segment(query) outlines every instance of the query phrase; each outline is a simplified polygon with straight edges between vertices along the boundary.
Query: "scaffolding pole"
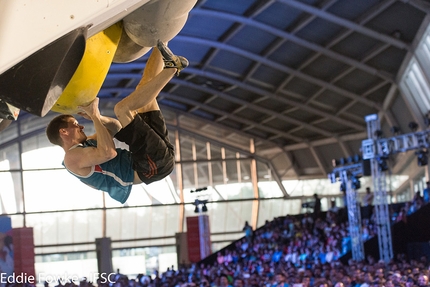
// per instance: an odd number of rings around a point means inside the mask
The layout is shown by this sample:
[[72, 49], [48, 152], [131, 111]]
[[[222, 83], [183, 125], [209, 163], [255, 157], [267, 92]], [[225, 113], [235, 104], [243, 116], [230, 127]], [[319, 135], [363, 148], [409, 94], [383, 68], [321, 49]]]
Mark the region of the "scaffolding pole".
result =
[[386, 161], [390, 152], [386, 151], [380, 150], [378, 142], [378, 134], [380, 130], [380, 123], [377, 114], [367, 116], [365, 119], [367, 124], [368, 135], [368, 139], [364, 141], [362, 145], [363, 159], [370, 159], [375, 199], [374, 204], [375, 214], [376, 220], [380, 260], [382, 260], [387, 263], [393, 258], [393, 254], [391, 230], [391, 223], [389, 214], [385, 172], [388, 169]]
[[362, 234], [361, 214], [359, 204], [357, 198], [357, 194], [356, 190], [353, 186], [351, 176], [348, 176], [348, 170], [342, 170], [340, 179], [342, 183], [346, 187], [347, 205], [349, 225], [349, 231], [351, 239], [352, 258], [357, 262], [363, 261], [365, 256], [364, 255], [364, 246]]

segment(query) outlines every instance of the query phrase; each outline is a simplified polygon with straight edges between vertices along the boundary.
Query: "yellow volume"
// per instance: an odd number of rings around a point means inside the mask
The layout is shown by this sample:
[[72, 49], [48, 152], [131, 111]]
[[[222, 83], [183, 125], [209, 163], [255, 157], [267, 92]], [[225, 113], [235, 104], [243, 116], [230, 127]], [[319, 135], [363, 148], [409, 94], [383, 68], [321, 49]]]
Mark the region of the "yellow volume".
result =
[[117, 49], [121, 37], [122, 29], [122, 22], [118, 22], [110, 27], [87, 39], [84, 55], [79, 65], [70, 81], [57, 101], [51, 109], [52, 111], [65, 114], [76, 114], [78, 111], [78, 106], [83, 106], [87, 105], [93, 101], [99, 92], [108, 72]]

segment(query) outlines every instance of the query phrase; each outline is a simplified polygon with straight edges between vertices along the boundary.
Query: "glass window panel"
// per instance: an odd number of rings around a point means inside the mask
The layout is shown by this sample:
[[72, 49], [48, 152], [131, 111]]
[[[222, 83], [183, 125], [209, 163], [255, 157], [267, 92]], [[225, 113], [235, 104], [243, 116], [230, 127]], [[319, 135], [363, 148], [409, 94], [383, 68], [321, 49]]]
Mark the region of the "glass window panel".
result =
[[9, 216], [11, 219], [11, 223], [13, 228], [19, 228], [24, 227], [24, 216], [22, 215], [9, 215]]
[[226, 167], [227, 183], [236, 183], [241, 182], [241, 178], [239, 178], [240, 174], [241, 174], [240, 169], [240, 165], [238, 165], [239, 161], [237, 160], [227, 160], [225, 161]]
[[236, 152], [228, 149], [225, 149], [225, 158], [228, 159], [232, 159], [236, 158]]
[[90, 250], [94, 250], [95, 246], [95, 239], [89, 244], [77, 244], [75, 243], [70, 245], [56, 246], [52, 246], [36, 247], [35, 250], [35, 254], [51, 254], [68, 253], [80, 251], [84, 252]]
[[226, 242], [223, 241], [219, 242], [213, 242], [212, 245], [212, 252], [216, 252], [228, 246], [232, 242]]
[[[178, 228], [179, 222], [179, 209], [175, 206], [170, 206], [166, 205], [164, 206], [158, 206], [150, 207], [152, 215], [148, 220], [143, 222], [148, 222], [149, 227], [148, 230], [151, 237], [159, 237], [175, 235], [175, 234], [180, 229]], [[167, 223], [170, 221], [174, 221], [176, 224], [171, 225]], [[174, 226], [174, 228], [167, 228], [170, 226]]]
[[[65, 212], [34, 214], [30, 214], [26, 215], [27, 226], [33, 227], [34, 239], [35, 245], [43, 245], [66, 244], [85, 242], [95, 242], [95, 238], [102, 237], [102, 210], [87, 210], [83, 211]], [[88, 248], [80, 245], [70, 246], [57, 247], [53, 247], [52, 252], [76, 251]]]
[[220, 185], [215, 186], [215, 188], [221, 197], [222, 200], [243, 199], [250, 198], [254, 198], [254, 193], [252, 183], [248, 182], [244, 182], [246, 183], [236, 183], [232, 184]]
[[180, 202], [179, 185], [180, 187], [179, 182], [180, 177], [179, 177], [181, 169], [181, 168], [180, 164], [176, 164], [175, 167], [172, 172], [169, 176], [169, 186], [174, 190], [172, 191], [176, 202]]
[[19, 147], [17, 143], [6, 147], [0, 150], [0, 170], [3, 171], [16, 170], [20, 170], [21, 164], [20, 165], [20, 160]]
[[153, 206], [133, 208], [126, 208], [107, 210], [107, 236], [112, 238], [112, 240], [116, 240], [140, 238], [162, 237], [167, 236], [174, 236], [179, 230], [179, 205], [161, 205], [159, 206]]
[[283, 197], [283, 194], [276, 181], [269, 181], [263, 182], [259, 181], [258, 184], [259, 196], [263, 198], [268, 198], [279, 197], [277, 198]]
[[[140, 254], [136, 254], [130, 251], [135, 249], [130, 250], [115, 250], [112, 254], [112, 260], [113, 270], [120, 270], [121, 274], [128, 275], [135, 274], [133, 275], [141, 274], [145, 274], [147, 271], [145, 262], [146, 264], [145, 253]], [[125, 253], [124, 251], [129, 251]]]
[[238, 161], [240, 166], [240, 174], [241, 182], [251, 182], [251, 160], [249, 159], [240, 159], [242, 160]]
[[428, 33], [429, 32], [425, 33], [428, 34], [424, 37], [423, 42], [423, 46], [426, 50], [426, 55], [429, 59], [430, 57], [430, 37]]
[[206, 142], [195, 139], [194, 141], [196, 158], [198, 160], [205, 160], [208, 158], [208, 154], [207, 149]]
[[139, 239], [127, 241], [122, 241], [112, 242], [112, 249], [120, 250], [122, 249], [139, 248], [152, 247], [171, 246], [175, 246], [175, 241], [176, 243], [174, 236], [173, 237], [157, 238], [151, 238]]
[[185, 185], [184, 183], [184, 188], [189, 189], [195, 189], [207, 187], [210, 184], [211, 180], [209, 176], [209, 167], [207, 162], [198, 162], [194, 163], [188, 163], [182, 165], [184, 178], [187, 178]]
[[[131, 239], [136, 238], [149, 237], [148, 222], [143, 216], [149, 208], [124, 208], [120, 209], [111, 210], [107, 211], [108, 233], [108, 237], [110, 237], [114, 240]], [[128, 245], [133, 247], [136, 246], [136, 243]], [[138, 224], [143, 222], [148, 224]]]
[[[19, 126], [17, 122], [13, 121], [9, 126], [0, 133], [0, 145], [4, 144], [18, 137], [18, 128]], [[1, 158], [0, 160], [1, 162]]]
[[203, 188], [208, 186], [211, 184], [209, 174], [209, 170], [208, 163], [206, 162], [200, 162], [196, 163], [196, 168], [198, 176], [197, 175], [196, 187], [199, 188]]
[[179, 139], [180, 137], [180, 147], [181, 161], [188, 161], [193, 159], [192, 148], [192, 143], [193, 141], [192, 137], [186, 135], [180, 134]]
[[73, 252], [81, 252], [94, 251], [95, 245], [95, 240], [94, 243], [88, 244], [79, 244], [69, 245], [59, 246], [37, 247], [35, 249], [35, 255], [51, 256], [52, 255], [59, 255], [57, 262], [61, 260], [63, 260], [67, 261], [67, 258], [72, 256], [68, 254], [76, 254]]
[[[245, 222], [250, 220], [252, 205], [252, 201], [247, 201], [243, 202], [212, 202], [207, 204], [208, 211], [202, 214], [208, 215], [210, 223], [210, 232], [215, 233], [235, 231], [241, 231], [243, 227]], [[186, 206], [185, 217], [192, 217], [198, 215], [194, 211], [194, 206]]]
[[192, 163], [183, 163], [182, 166], [182, 171], [183, 185], [184, 189], [188, 188], [189, 189], [194, 189], [196, 185], [195, 180], [194, 168], [194, 164]]
[[418, 61], [419, 61], [420, 65], [427, 76], [428, 78], [430, 75], [430, 70], [428, 66], [429, 66], [430, 62], [430, 38], [429, 29], [428, 27], [427, 31], [420, 44], [418, 44], [415, 55], [416, 55]]
[[430, 90], [428, 80], [424, 75], [420, 67], [415, 58], [412, 58], [411, 62], [404, 74], [402, 82], [400, 86], [403, 91], [412, 97], [411, 101], [415, 101], [417, 106], [424, 115], [430, 109], [430, 104], [427, 96]]
[[154, 182], [148, 185], [144, 184], [134, 185], [132, 186], [132, 190], [128, 199], [125, 205], [130, 206], [136, 206], [156, 204], [170, 204], [179, 202], [179, 198], [176, 192], [172, 181], [169, 176], [161, 180]]
[[176, 132], [173, 130], [168, 129], [168, 133], [169, 139], [172, 145], [175, 146], [176, 138]]
[[41, 286], [46, 280], [49, 284], [49, 286], [54, 286], [58, 285], [58, 278], [64, 286], [72, 279], [75, 284], [79, 285], [79, 280], [83, 277], [87, 277], [87, 281], [96, 282], [97, 278], [98, 270], [97, 260], [95, 252], [84, 252], [86, 253], [66, 254], [36, 256], [35, 268], [35, 272], [38, 276], [38, 283], [39, 281]]
[[410, 189], [405, 189], [405, 190], [397, 194], [396, 197], [397, 202], [402, 202], [411, 201], [412, 199], [412, 198], [411, 194]]
[[259, 204], [259, 211], [257, 227], [263, 226], [266, 220], [271, 221], [275, 218], [288, 215], [292, 215], [299, 214], [301, 209], [301, 200], [287, 200], [272, 199], [268, 200], [261, 200]]
[[85, 208], [90, 208], [103, 207], [103, 202], [102, 200], [103, 192], [92, 188], [84, 184], [65, 170], [46, 170], [44, 171], [27, 171], [23, 173], [24, 178], [25, 204], [27, 212], [34, 211], [65, 210]]
[[219, 159], [223, 158], [221, 156], [221, 148], [218, 146], [211, 144], [210, 145], [210, 151], [211, 159]]
[[[122, 239], [124, 235], [125, 236], [127, 236], [123, 238], [127, 238], [131, 235], [125, 234], [127, 233], [122, 234], [122, 209], [109, 209], [107, 210], [106, 211], [106, 236], [111, 238], [113, 240], [117, 240]], [[142, 208], [143, 209], [139, 209], [138, 208], [139, 212], [136, 216], [143, 219], [143, 214], [146, 210]], [[128, 218], [128, 220], [127, 224], [134, 224], [134, 219]], [[140, 232], [143, 228], [140, 228], [136, 230], [135, 234], [138, 235], [143, 234]], [[132, 208], [134, 209], [132, 210], [138, 210], [136, 209]]]
[[190, 190], [198, 188], [202, 188], [211, 185], [211, 178], [209, 177], [209, 173], [211, 170], [212, 178], [212, 183], [215, 184], [224, 183], [224, 178], [222, 170], [223, 170], [223, 166], [222, 162], [218, 161], [213, 161], [209, 163], [205, 162], [193, 163], [186, 163], [182, 164], [183, 184], [184, 189], [188, 189]]
[[[51, 147], [55, 147], [49, 141], [44, 133], [40, 133], [30, 137], [23, 140], [22, 141], [22, 152], [24, 153], [33, 151], [37, 151], [39, 149]], [[64, 151], [63, 150], [63, 155], [59, 158], [57, 159], [61, 161], [64, 155]], [[57, 147], [60, 148], [62, 151], [62, 147]]]
[[[133, 185], [132, 188], [129, 198], [127, 200], [124, 205], [127, 206], [135, 206], [150, 205], [156, 200], [152, 198], [151, 198], [150, 194], [149, 194], [145, 184], [139, 184], [137, 185]], [[120, 206], [121, 204], [113, 199], [109, 199], [109, 203], [105, 205], [111, 207], [116, 206]]]
[[203, 187], [203, 189], [199, 191], [196, 191], [196, 189], [184, 189], [184, 202], [189, 203], [193, 203], [197, 200], [204, 201], [202, 200], [213, 201], [219, 200], [221, 199], [218, 193], [213, 187], [209, 186], [205, 187]]
[[72, 226], [72, 235], [71, 239], [75, 242], [90, 242], [95, 240], [95, 238], [99, 238], [103, 236], [102, 232], [103, 228], [103, 210], [86, 210], [84, 211], [78, 211], [70, 212], [71, 216], [70, 218], [71, 222], [67, 223]]
[[215, 185], [219, 184], [223, 184], [225, 182], [224, 177], [223, 169], [223, 165], [222, 161], [212, 161], [211, 163], [212, 177], [214, 186]]
[[23, 135], [33, 132], [40, 133], [38, 134], [44, 135], [45, 129], [45, 128], [53, 117], [47, 117], [49, 116], [43, 117], [37, 117], [36, 121], [34, 116], [30, 116], [28, 117], [21, 117], [19, 122], [20, 124], [20, 128], [22, 136]]
[[[0, 193], [0, 207], [1, 213], [8, 214], [12, 213], [23, 212], [23, 207], [21, 177], [21, 172], [0, 172], [0, 180], [1, 184]], [[6, 162], [8, 161], [0, 162], [0, 166]]]
[[415, 87], [415, 91], [419, 94], [417, 94], [419, 100], [423, 102], [426, 106], [427, 110], [429, 106], [428, 101], [426, 95], [430, 94], [430, 90], [428, 86], [428, 83], [424, 77], [422, 72], [420, 68], [417, 63], [414, 63], [411, 68], [410, 78], [410, 82], [409, 83], [413, 85]]
[[[240, 232], [236, 233], [232, 233], [216, 234], [212, 234], [211, 236], [211, 240], [212, 244], [215, 244], [215, 242], [222, 243], [225, 245], [229, 245], [230, 244], [234, 241], [238, 240], [244, 237], [244, 233]], [[214, 252], [216, 251], [211, 251]]]
[[262, 163], [264, 162], [257, 161], [257, 171], [258, 181], [265, 181], [272, 180], [272, 177], [271, 172], [267, 165], [268, 164]]
[[[288, 194], [295, 197], [305, 196], [309, 197], [316, 193], [320, 195], [331, 195], [340, 193], [339, 184], [332, 184], [329, 180], [325, 179], [315, 179], [313, 180], [288, 180], [282, 182]], [[360, 179], [361, 180], [364, 178]]]
[[64, 151], [61, 147], [57, 146], [48, 146], [50, 147], [36, 148], [27, 152], [23, 152], [22, 157], [23, 170], [34, 169], [60, 168], [63, 169], [64, 167], [62, 164], [64, 156]]

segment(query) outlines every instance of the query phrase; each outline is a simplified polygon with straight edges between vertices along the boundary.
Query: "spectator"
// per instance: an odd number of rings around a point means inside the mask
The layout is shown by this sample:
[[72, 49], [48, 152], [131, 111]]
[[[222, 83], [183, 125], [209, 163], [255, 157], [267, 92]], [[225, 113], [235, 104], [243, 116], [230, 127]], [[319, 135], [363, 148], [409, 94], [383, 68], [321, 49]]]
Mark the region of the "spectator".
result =
[[[356, 262], [352, 259], [344, 266], [338, 259], [342, 254], [340, 250], [343, 238], [349, 238], [347, 222], [333, 223], [329, 224], [327, 219], [319, 218], [313, 228], [302, 226], [302, 217], [296, 216], [287, 216], [283, 218], [277, 218], [254, 231], [253, 239], [248, 242], [244, 237], [231, 246], [237, 249], [225, 249], [218, 253], [220, 264], [216, 261], [211, 264], [192, 265], [189, 269], [182, 267], [175, 271], [173, 266], [157, 278], [152, 279], [143, 275], [138, 275], [136, 280], [129, 280], [120, 275], [114, 276], [118, 282], [109, 285], [112, 287], [186, 287], [191, 286], [218, 287], [336, 287], [428, 287], [429, 262], [426, 257], [415, 260], [408, 261], [404, 255], [398, 254], [389, 264], [382, 261], [376, 262], [372, 256], [367, 255], [366, 261]], [[82, 282], [79, 287], [94, 287], [88, 281], [85, 286]], [[289, 236], [285, 236], [285, 230], [294, 230]], [[78, 287], [68, 283], [63, 287]], [[371, 236], [374, 229], [367, 227]], [[107, 285], [100, 285], [96, 287], [110, 287]], [[242, 247], [245, 240], [246, 248]], [[128, 281], [128, 285], [121, 284]]]
[[430, 181], [427, 181], [426, 183], [426, 187], [423, 191], [423, 198], [424, 204], [427, 204], [430, 200]]
[[314, 221], [318, 218], [320, 218], [321, 208], [321, 200], [316, 193], [313, 196], [315, 200], [313, 213], [313, 217]]
[[365, 272], [363, 278], [364, 282], [359, 286], [362, 287], [371, 287], [372, 284], [374, 280], [373, 281], [373, 277], [371, 273], [369, 272]]
[[218, 277], [220, 278], [220, 283], [219, 287], [232, 287], [229, 283], [228, 276], [226, 274], [222, 274]]
[[245, 287], [245, 284], [243, 279], [239, 278], [235, 278], [234, 280], [233, 287]]
[[272, 287], [288, 287], [289, 285], [287, 284], [285, 274], [280, 271], [278, 272], [277, 272], [275, 276], [275, 281], [273, 285], [272, 283]]
[[420, 287], [428, 287], [429, 281], [428, 276], [423, 274], [420, 274], [418, 278], [417, 285]]
[[207, 278], [204, 276], [200, 282], [200, 287], [209, 287], [210, 285], [210, 284]]
[[245, 225], [243, 228], [244, 234], [245, 232], [245, 237], [249, 240], [251, 240], [253, 232], [253, 230], [252, 226], [249, 225], [248, 220], [247, 222], [246, 220]]
[[416, 285], [416, 282], [412, 276], [409, 276], [406, 281], [405, 286], [406, 287], [412, 287]]
[[409, 214], [411, 214], [415, 212], [420, 209], [423, 205], [424, 204], [423, 197], [421, 195], [420, 191], [416, 191], [416, 192], [412, 201], [412, 203], [410, 207]]

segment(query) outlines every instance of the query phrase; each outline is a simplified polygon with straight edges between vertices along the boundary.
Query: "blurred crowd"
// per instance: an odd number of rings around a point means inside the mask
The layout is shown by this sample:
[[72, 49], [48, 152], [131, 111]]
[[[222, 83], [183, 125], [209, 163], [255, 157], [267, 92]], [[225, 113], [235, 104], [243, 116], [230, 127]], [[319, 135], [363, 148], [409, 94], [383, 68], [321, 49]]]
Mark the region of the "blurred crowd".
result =
[[[233, 248], [225, 248], [218, 252], [215, 261], [209, 264], [194, 264], [190, 266], [182, 266], [176, 270], [173, 266], [160, 273], [156, 271], [151, 275], [140, 274], [133, 279], [119, 273], [115, 275], [112, 282], [88, 282], [84, 280], [77, 284], [70, 282], [65, 285], [59, 284], [54, 287], [186, 287], [190, 286], [223, 287], [346, 287], [423, 287], [429, 285], [429, 264], [427, 256], [423, 256], [419, 259], [408, 259], [405, 254], [399, 254], [389, 262], [378, 261], [369, 254], [363, 262], [356, 262], [351, 259], [346, 263], [342, 263], [341, 257], [351, 250], [351, 239], [349, 235], [349, 226], [345, 208], [339, 208], [332, 202], [330, 209], [323, 213], [315, 207], [314, 212], [295, 216], [289, 215], [265, 222], [264, 226], [254, 230], [246, 221], [243, 229], [244, 237], [234, 243]], [[375, 215], [372, 209], [373, 195], [368, 187], [362, 201], [362, 235], [364, 241], [376, 235]], [[429, 201], [417, 191], [413, 200], [406, 203], [392, 213], [393, 223], [406, 219], [408, 214], [413, 213]], [[320, 200], [315, 195], [315, 201]]]

